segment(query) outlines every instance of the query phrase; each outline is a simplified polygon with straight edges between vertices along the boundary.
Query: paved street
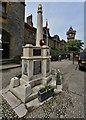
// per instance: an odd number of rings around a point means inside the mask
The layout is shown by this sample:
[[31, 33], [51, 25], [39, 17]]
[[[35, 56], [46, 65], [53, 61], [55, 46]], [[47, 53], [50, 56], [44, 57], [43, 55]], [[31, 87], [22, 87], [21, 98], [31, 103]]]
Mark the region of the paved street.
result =
[[53, 69], [56, 68], [56, 69], [59, 68], [63, 75], [63, 93], [61, 93], [56, 96], [51, 100], [45, 104], [41, 106], [41, 107], [29, 114], [27, 116], [31, 118], [35, 118], [39, 116], [41, 119], [41, 117], [54, 118], [59, 118], [57, 117], [62, 118], [84, 118], [84, 73], [83, 71], [79, 71], [77, 68], [77, 62], [75, 62], [74, 66], [72, 62], [72, 61], [69, 61], [65, 60], [61, 62], [52, 62], [51, 65]]
[[[77, 118], [85, 116], [84, 115], [84, 77], [86, 73], [83, 72], [85, 71], [82, 71], [78, 70], [77, 66], [77, 62], [75, 62], [74, 66], [70, 60], [69, 62], [67, 61], [64, 62], [57, 65], [59, 69], [63, 72], [63, 79], [64, 77], [63, 84], [63, 91], [65, 91], [65, 93], [71, 97], [72, 107], [70, 105], [66, 110], [66, 114], [65, 112], [66, 117], [70, 118], [71, 117], [75, 117], [73, 118], [79, 117]], [[53, 66], [54, 63], [50, 64]]]
[[[16, 76], [17, 75], [21, 72], [21, 68], [20, 65], [17, 65], [13, 64], [11, 65], [7, 64], [9, 65], [3, 65], [3, 69], [5, 69], [1, 71], [0, 69], [0, 83], [3, 83], [1, 85], [3, 86], [0, 86], [0, 91], [2, 88], [6, 88], [10, 83], [11, 78]], [[11, 68], [12, 66], [12, 69], [8, 69], [6, 68]], [[14, 66], [15, 66], [15, 67], [14, 68]], [[17, 66], [18, 66], [18, 67], [17, 68]]]
[[[27, 113], [26, 117], [31, 118], [45, 118], [43, 117], [50, 118], [59, 118], [57, 117], [62, 118], [83, 118], [84, 116], [84, 72], [82, 71], [78, 71], [80, 70], [76, 69], [77, 67], [77, 63], [76, 61], [74, 65], [73, 66], [72, 61], [64, 60], [60, 61], [62, 62], [55, 61], [57, 62], [51, 62], [51, 65], [52, 69], [56, 69], [59, 68], [63, 76], [63, 92], [58, 94], [38, 108], [30, 113], [28, 111], [28, 115]], [[8, 111], [10, 111], [11, 109], [10, 105], [8, 108], [9, 108]], [[15, 113], [13, 111], [12, 113], [17, 117]], [[17, 72], [16, 69], [14, 69], [12, 70]], [[5, 109], [5, 107], [4, 109], [4, 113], [3, 114], [5, 113], [6, 115]], [[15, 72], [11, 73], [11, 74], [15, 74]], [[3, 103], [3, 108], [4, 106], [4, 104]], [[6, 80], [6, 78], [3, 79]], [[10, 112], [6, 113], [8, 114]], [[10, 71], [9, 74], [10, 75]], [[5, 72], [4, 73], [5, 75]], [[5, 105], [6, 107], [6, 104]]]

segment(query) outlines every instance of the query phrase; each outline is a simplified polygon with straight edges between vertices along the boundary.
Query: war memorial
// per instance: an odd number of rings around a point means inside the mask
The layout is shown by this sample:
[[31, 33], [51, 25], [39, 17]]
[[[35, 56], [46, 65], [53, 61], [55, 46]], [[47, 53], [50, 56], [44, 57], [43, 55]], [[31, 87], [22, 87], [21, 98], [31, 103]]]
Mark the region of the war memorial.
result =
[[[38, 5], [37, 18], [37, 27], [36, 42], [36, 46], [34, 46], [31, 44], [27, 44], [24, 46], [23, 47], [23, 56], [21, 57], [22, 61], [22, 74], [21, 78], [15, 77], [11, 79], [10, 83], [9, 90], [4, 92], [3, 95], [3, 96], [7, 101], [13, 109], [18, 115], [20, 117], [24, 116], [27, 112], [27, 111], [35, 108], [43, 104], [43, 102], [40, 102], [39, 98], [38, 100], [38, 91], [47, 84], [54, 86], [53, 92], [58, 92], [62, 90], [62, 86], [60, 85], [56, 85], [55, 74], [54, 77], [52, 76], [50, 64], [51, 63], [50, 48], [46, 45], [43, 44], [43, 22], [42, 9], [42, 5], [40, 4]], [[46, 102], [45, 100], [44, 102]], [[51, 97], [52, 99], [52, 96]]]

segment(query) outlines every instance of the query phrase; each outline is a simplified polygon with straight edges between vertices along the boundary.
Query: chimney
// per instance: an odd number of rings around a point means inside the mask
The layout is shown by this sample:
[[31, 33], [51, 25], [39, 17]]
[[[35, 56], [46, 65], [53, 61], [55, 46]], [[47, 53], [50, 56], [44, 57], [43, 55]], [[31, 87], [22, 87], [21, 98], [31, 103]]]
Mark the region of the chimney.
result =
[[32, 28], [33, 26], [32, 17], [32, 13], [31, 15], [27, 17], [27, 22]]

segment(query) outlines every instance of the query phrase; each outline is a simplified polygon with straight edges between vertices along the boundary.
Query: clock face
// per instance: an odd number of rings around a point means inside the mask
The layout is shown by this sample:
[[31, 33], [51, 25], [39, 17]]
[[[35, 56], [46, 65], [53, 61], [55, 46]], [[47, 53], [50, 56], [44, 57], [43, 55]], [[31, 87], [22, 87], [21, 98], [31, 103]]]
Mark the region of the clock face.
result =
[[73, 36], [71, 35], [73, 34], [69, 34], [69, 37]]

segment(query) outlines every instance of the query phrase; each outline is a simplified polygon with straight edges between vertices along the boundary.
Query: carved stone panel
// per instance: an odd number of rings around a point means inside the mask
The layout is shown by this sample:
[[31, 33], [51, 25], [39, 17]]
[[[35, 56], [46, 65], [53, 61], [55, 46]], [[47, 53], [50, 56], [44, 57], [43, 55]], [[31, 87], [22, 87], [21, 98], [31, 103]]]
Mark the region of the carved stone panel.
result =
[[40, 74], [41, 72], [41, 61], [34, 61], [33, 64], [33, 75]]
[[50, 60], [48, 58], [46, 65], [46, 72], [47, 74], [50, 70]]
[[26, 61], [24, 61], [24, 62], [23, 66], [24, 64], [23, 69], [23, 73], [24, 75], [28, 75], [28, 65]]

